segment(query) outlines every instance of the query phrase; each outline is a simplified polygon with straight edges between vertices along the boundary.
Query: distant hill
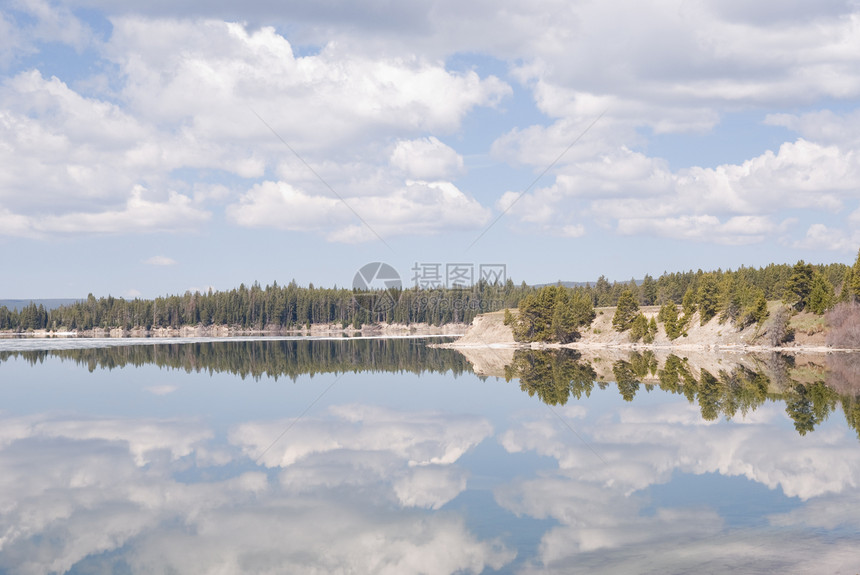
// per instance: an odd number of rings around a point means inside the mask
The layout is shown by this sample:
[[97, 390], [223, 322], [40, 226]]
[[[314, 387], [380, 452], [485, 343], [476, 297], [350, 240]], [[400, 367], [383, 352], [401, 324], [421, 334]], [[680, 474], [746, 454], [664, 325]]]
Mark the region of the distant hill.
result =
[[14, 299], [0, 300], [0, 307], [4, 306], [10, 310], [19, 311], [31, 303], [35, 303], [37, 306], [42, 305], [49, 311], [65, 305], [69, 305], [82, 300], [78, 299], [61, 299]]

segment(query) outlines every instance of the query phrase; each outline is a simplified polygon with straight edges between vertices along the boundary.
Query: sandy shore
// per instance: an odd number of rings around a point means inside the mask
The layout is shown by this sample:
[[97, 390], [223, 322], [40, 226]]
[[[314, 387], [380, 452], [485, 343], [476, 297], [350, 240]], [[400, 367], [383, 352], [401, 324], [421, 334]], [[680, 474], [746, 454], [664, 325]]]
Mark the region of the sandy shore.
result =
[[[737, 330], [729, 324], [720, 324], [717, 317], [704, 325], [700, 325], [698, 314], [694, 315], [687, 330], [687, 337], [670, 340], [660, 323], [654, 342], [650, 344], [631, 343], [627, 332], [619, 333], [612, 328], [611, 321], [615, 308], [597, 309], [598, 314], [591, 326], [583, 331], [579, 340], [569, 344], [519, 343], [515, 341], [510, 328], [504, 325], [504, 312], [495, 312], [481, 315], [475, 318], [463, 337], [454, 342], [438, 345], [462, 350], [486, 348], [535, 349], [570, 348], [579, 350], [614, 349], [631, 351], [646, 350], [673, 352], [781, 353], [852, 353], [860, 350], [829, 347], [825, 343], [825, 331], [816, 331], [812, 333], [801, 332], [797, 334], [794, 342], [783, 346], [773, 346], [766, 343], [766, 327], [751, 326], [743, 330]], [[653, 306], [641, 309], [649, 319], [659, 313], [659, 307]]]

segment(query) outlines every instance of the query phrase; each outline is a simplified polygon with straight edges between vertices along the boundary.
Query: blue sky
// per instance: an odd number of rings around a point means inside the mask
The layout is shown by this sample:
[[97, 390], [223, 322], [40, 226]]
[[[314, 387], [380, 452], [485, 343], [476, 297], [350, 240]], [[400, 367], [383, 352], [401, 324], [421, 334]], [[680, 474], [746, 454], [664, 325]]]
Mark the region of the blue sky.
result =
[[154, 295], [206, 288], [229, 289], [243, 282], [349, 285], [356, 270], [369, 261], [389, 261], [409, 283], [412, 265], [420, 263], [503, 263], [514, 281], [593, 280], [602, 274], [620, 280], [671, 271], [763, 265], [773, 261], [852, 262], [860, 245], [860, 7], [856, 1], [761, 1], [752, 6], [738, 0], [569, 2], [449, 1], [272, 2], [251, 0], [238, 7], [225, 2], [134, 2], [13, 0], [0, 4], [0, 298]]

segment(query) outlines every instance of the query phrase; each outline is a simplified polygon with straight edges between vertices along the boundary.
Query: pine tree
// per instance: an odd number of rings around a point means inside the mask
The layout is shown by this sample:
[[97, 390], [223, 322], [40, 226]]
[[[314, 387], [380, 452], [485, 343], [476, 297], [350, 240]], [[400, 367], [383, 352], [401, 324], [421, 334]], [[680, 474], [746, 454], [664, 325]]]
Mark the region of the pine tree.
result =
[[578, 330], [584, 325], [589, 325], [595, 316], [591, 299], [587, 294], [578, 292], [571, 293], [563, 286], [548, 286], [523, 298], [519, 306], [519, 315], [515, 318], [507, 311], [505, 315], [505, 322], [511, 326], [515, 340], [524, 342], [555, 341], [567, 343], [575, 340], [579, 335]]
[[696, 300], [696, 291], [692, 285], [687, 287], [682, 300], [682, 308], [685, 316], [691, 316], [695, 313], [697, 309]]
[[698, 292], [698, 306], [700, 314], [701, 325], [705, 325], [710, 319], [714, 317], [719, 310], [719, 284], [716, 278], [713, 274], [707, 274], [703, 276]]
[[649, 321], [648, 328], [648, 332], [642, 340], [646, 343], [652, 343], [656, 337], [658, 330], [658, 326], [655, 318], [652, 316]]
[[764, 293], [761, 289], [753, 287], [750, 291], [750, 298], [738, 320], [738, 327], [742, 329], [754, 323], [761, 325], [765, 321], [769, 314], [767, 307], [767, 301]]
[[802, 311], [806, 307], [811, 289], [815, 270], [811, 264], [806, 264], [802, 259], [793, 267], [791, 276], [785, 286], [785, 290], [783, 298], [784, 303], [788, 304], [797, 310]]
[[627, 289], [622, 292], [619, 297], [615, 314], [612, 321], [613, 328], [618, 332], [622, 332], [630, 328], [639, 310], [639, 306], [631, 290]]
[[553, 309], [551, 324], [551, 331], [555, 338], [561, 343], [568, 343], [574, 341], [578, 336], [577, 327], [577, 323], [571, 303], [570, 299], [564, 288], [560, 288], [555, 298], [555, 302]]
[[641, 299], [642, 304], [648, 306], [653, 305], [657, 302], [658, 287], [657, 283], [652, 276], [646, 274], [640, 287]]
[[611, 305], [611, 293], [612, 287], [605, 276], [601, 275], [598, 279], [594, 288], [595, 300], [595, 305], [603, 307]]
[[850, 302], [854, 300], [854, 296], [852, 288], [853, 274], [853, 269], [850, 267], [846, 267], [842, 280], [838, 302]]
[[669, 302], [662, 306], [658, 315], [658, 320], [662, 322], [667, 336], [670, 340], [674, 340], [681, 335], [681, 325], [679, 321], [679, 311], [675, 303]]
[[[648, 336], [648, 321], [644, 314], [640, 313], [635, 316], [635, 317], [631, 323], [629, 335], [631, 342], [636, 342]], [[646, 341], [645, 343], [651, 343]]]
[[815, 271], [807, 300], [806, 308], [816, 314], [821, 315], [831, 307], [834, 299], [834, 292], [832, 284], [820, 273]]

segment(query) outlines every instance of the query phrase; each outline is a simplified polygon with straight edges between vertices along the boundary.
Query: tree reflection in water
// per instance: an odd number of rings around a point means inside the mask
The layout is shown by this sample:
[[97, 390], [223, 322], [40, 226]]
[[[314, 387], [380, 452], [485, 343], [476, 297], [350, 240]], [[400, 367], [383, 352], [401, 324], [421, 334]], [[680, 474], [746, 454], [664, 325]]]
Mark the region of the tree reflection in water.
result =
[[713, 421], [722, 416], [730, 420], [738, 415], [745, 416], [768, 401], [782, 402], [798, 433], [802, 435], [812, 431], [841, 406], [849, 426], [860, 434], [860, 357], [856, 354], [832, 354], [827, 357], [827, 367], [821, 369], [797, 368], [793, 356], [776, 353], [763, 357], [754, 357], [754, 368], [738, 363], [729, 368], [710, 371], [691, 367], [687, 359], [671, 353], [660, 361], [652, 351], [632, 352], [628, 358], [612, 362], [612, 380], [601, 381], [592, 363], [575, 350], [562, 348], [538, 350], [516, 350], [512, 363], [504, 369], [507, 381], [518, 378], [522, 390], [550, 405], [565, 405], [571, 397], [578, 399], [589, 396], [595, 385], [602, 389], [614, 382], [624, 401], [633, 401], [643, 384], [649, 391], [655, 386], [664, 391], [685, 396], [690, 403], [698, 405], [703, 419]]

